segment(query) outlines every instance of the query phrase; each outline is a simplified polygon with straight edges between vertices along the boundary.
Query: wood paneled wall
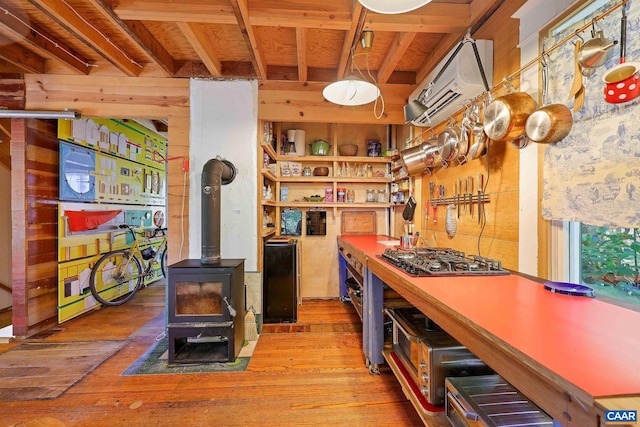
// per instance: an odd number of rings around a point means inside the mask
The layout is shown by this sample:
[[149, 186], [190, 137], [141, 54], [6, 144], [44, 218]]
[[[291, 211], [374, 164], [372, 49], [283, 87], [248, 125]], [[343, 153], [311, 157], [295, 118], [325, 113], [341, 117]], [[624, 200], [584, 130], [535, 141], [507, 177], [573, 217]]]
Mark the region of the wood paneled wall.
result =
[[[432, 176], [422, 175], [422, 193], [416, 213], [416, 222], [420, 216], [420, 227], [422, 236], [432, 245], [440, 247], [451, 247], [469, 254], [476, 254], [500, 260], [506, 268], [518, 270], [519, 222], [519, 150], [509, 142], [491, 142], [489, 154], [466, 164], [437, 170]], [[426, 202], [429, 198], [429, 182], [434, 182], [436, 186], [445, 185], [447, 197], [452, 195], [455, 183], [459, 178], [466, 179], [470, 176], [474, 181], [474, 192], [477, 196], [478, 189], [476, 181], [477, 173], [482, 173], [487, 186], [490, 202], [484, 205], [486, 212], [486, 225], [478, 224], [477, 217], [478, 205], [474, 206], [474, 218], [470, 217], [468, 209], [457, 222], [457, 233], [452, 239], [445, 230], [446, 205], [438, 207], [438, 221], [434, 224], [432, 208], [428, 213], [428, 221], [424, 217]], [[517, 0], [504, 3], [490, 19], [472, 36], [476, 39], [493, 39], [493, 48], [494, 68], [493, 81], [495, 86], [520, 67], [520, 52], [517, 46], [519, 38], [519, 20], [511, 18], [515, 11], [524, 4], [526, 0]], [[435, 128], [436, 133], [443, 129], [446, 123]], [[498, 96], [503, 92], [501, 89], [494, 91], [494, 96]], [[422, 128], [415, 128], [415, 132], [421, 132]], [[517, 80], [513, 82], [518, 87]]]
[[[27, 109], [57, 110], [74, 109], [89, 117], [169, 119], [168, 143], [168, 155], [176, 160], [168, 163], [168, 191], [169, 263], [178, 262], [183, 245], [182, 258], [187, 257], [189, 240], [188, 231], [188, 176], [184, 187], [185, 177], [182, 158], [189, 157], [190, 114], [189, 109], [189, 79], [161, 79], [39, 75], [25, 75]], [[11, 148], [12, 154], [13, 229], [13, 260], [14, 334], [18, 336], [30, 336], [56, 322], [57, 312], [57, 230], [58, 166], [56, 122], [39, 121], [43, 123], [53, 123], [53, 128], [47, 131], [53, 138], [46, 149], [32, 147], [19, 142], [26, 141], [32, 135], [40, 145], [44, 143], [38, 135], [43, 131], [36, 126], [28, 132], [26, 125], [20, 126], [22, 133], [13, 128]], [[41, 183], [49, 184], [53, 180], [51, 173], [55, 176], [56, 187], [43, 187]], [[30, 196], [38, 198], [38, 203], [27, 202]]]
[[15, 336], [27, 336], [48, 328], [55, 324], [57, 319], [57, 254], [58, 159], [57, 120], [12, 119], [11, 157], [12, 161], [12, 237], [13, 291], [13, 330]]

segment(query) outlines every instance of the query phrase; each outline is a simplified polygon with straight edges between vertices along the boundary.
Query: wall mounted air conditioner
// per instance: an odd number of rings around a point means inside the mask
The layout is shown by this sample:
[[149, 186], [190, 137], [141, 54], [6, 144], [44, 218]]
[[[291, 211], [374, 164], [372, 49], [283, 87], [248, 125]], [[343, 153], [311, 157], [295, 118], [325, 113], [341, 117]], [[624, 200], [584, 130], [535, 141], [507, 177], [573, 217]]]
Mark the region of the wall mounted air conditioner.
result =
[[[445, 57], [412, 93], [409, 98], [409, 102], [416, 99], [427, 107], [426, 112], [411, 122], [414, 126], [429, 127], [434, 126], [441, 122], [446, 120], [463, 106], [465, 101], [471, 100], [483, 92], [485, 88], [477, 61], [474, 52], [472, 42], [467, 40], [462, 46], [460, 50], [442, 74], [428, 91], [430, 85], [451, 56], [455, 52], [455, 48]], [[487, 81], [488, 87], [492, 88], [493, 62], [493, 42], [489, 40], [476, 40], [475, 42]]]

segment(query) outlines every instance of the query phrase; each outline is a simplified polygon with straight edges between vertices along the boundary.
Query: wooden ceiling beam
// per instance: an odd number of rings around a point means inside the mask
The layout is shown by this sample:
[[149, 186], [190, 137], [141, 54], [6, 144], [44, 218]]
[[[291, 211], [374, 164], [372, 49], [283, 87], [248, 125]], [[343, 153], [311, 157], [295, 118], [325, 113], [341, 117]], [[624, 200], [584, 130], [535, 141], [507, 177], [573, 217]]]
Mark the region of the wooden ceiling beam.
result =
[[27, 73], [42, 74], [45, 72], [45, 63], [44, 59], [36, 55], [29, 50], [5, 38], [0, 36], [0, 45], [3, 47], [0, 50], [0, 58], [17, 67]]
[[427, 33], [453, 33], [463, 32], [468, 29], [471, 12], [470, 6], [466, 4], [448, 3], [429, 3], [421, 8], [413, 11], [401, 14], [382, 14], [371, 12], [368, 14], [364, 29], [376, 31], [404, 32]]
[[237, 23], [233, 8], [230, 4], [228, 0], [211, 0], [207, 1], [195, 0], [184, 0], [180, 1], [168, 0], [119, 0], [113, 10], [121, 19], [126, 20], [154, 21], [165, 22], [182, 22], [223, 24], [236, 25]]
[[29, 2], [46, 14], [52, 19], [65, 28], [76, 37], [85, 43], [126, 75], [132, 77], [138, 76], [142, 70], [142, 66], [138, 64], [126, 54], [124, 50], [114, 44], [107, 39], [107, 35], [99, 31], [82, 17], [68, 3], [57, 0], [29, 0]]
[[129, 25], [119, 18], [112, 9], [105, 5], [104, 0], [87, 0], [105, 20], [109, 22], [112, 26], [119, 29], [121, 34], [133, 44], [138, 46], [140, 50], [144, 52], [150, 60], [157, 64], [165, 73], [169, 77], [173, 76], [175, 67], [172, 57], [147, 29], [142, 23], [135, 21]]
[[352, 49], [359, 40], [367, 15], [368, 10], [362, 6], [360, 2], [354, 0], [353, 4], [352, 21], [349, 29], [345, 35], [342, 48], [340, 52], [340, 58], [337, 73], [337, 80], [343, 79], [348, 72], [352, 54]]
[[387, 55], [383, 59], [378, 71], [377, 78], [378, 84], [385, 84], [394, 71], [399, 61], [404, 55], [417, 34], [415, 33], [397, 33], [394, 39], [388, 49]]
[[307, 81], [308, 75], [307, 43], [307, 28], [296, 28], [296, 42], [297, 58], [298, 76], [298, 80], [303, 82]]
[[231, 4], [233, 8], [240, 30], [252, 56], [252, 62], [258, 79], [267, 79], [267, 73], [266, 64], [264, 60], [250, 22], [249, 12], [247, 0], [231, 0]]
[[222, 77], [222, 65], [216, 54], [212, 49], [214, 43], [209, 38], [203, 29], [202, 24], [177, 22], [177, 25], [180, 30], [185, 36], [190, 43], [213, 77]]
[[60, 62], [71, 70], [76, 73], [87, 75], [89, 71], [88, 61], [75, 52], [63, 42], [48, 34], [37, 26], [32, 23], [27, 27], [15, 17], [21, 16], [14, 11], [3, 6], [0, 10], [0, 32], [5, 34], [9, 38], [28, 45], [32, 49], [40, 56], [56, 60]]

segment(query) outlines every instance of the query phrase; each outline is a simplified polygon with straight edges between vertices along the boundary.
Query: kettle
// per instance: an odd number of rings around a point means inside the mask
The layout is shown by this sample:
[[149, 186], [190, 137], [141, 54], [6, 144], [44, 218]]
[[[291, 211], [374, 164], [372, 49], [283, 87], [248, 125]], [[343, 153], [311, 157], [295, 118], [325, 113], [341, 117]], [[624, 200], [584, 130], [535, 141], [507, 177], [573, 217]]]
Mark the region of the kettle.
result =
[[612, 41], [604, 37], [603, 31], [597, 31], [592, 39], [584, 43], [579, 50], [577, 59], [580, 65], [585, 69], [592, 69], [604, 65], [611, 55], [610, 48], [617, 44], [617, 41]]

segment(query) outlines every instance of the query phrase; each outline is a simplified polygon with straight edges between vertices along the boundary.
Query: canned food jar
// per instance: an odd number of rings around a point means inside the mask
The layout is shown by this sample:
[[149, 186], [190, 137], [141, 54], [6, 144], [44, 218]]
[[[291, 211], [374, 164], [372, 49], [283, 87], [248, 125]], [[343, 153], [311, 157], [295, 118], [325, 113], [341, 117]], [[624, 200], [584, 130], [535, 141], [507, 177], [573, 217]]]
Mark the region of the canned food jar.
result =
[[378, 189], [377, 201], [380, 203], [387, 203], [387, 194], [386, 190], [380, 189], [379, 191]]
[[381, 153], [381, 143], [377, 140], [369, 140], [367, 144], [367, 153], [368, 157], [380, 157]]
[[345, 202], [346, 200], [346, 188], [337, 188], [337, 202]]
[[366, 194], [366, 202], [375, 202], [377, 201], [375, 189], [367, 189]]

